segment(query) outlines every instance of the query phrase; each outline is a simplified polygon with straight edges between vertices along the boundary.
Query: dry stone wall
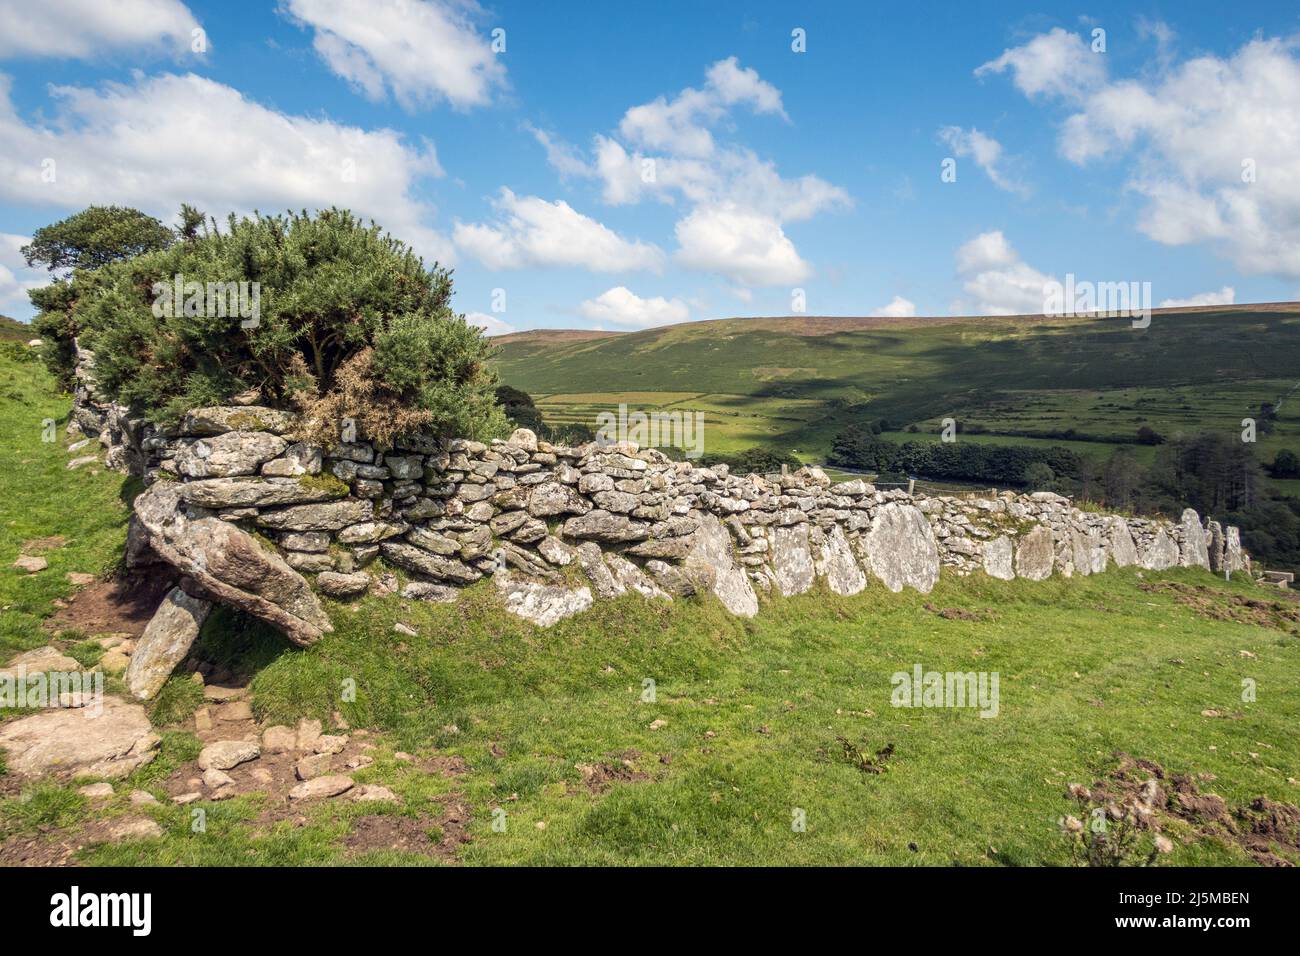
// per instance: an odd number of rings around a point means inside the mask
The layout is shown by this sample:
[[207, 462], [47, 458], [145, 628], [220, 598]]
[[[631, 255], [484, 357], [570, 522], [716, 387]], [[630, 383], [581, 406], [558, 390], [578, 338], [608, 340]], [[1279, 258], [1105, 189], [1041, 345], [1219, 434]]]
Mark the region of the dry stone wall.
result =
[[1057, 494], [1004, 492], [985, 498], [911, 496], [857, 480], [834, 484], [817, 467], [773, 475], [732, 475], [725, 466], [705, 468], [628, 444], [569, 447], [547, 444], [525, 429], [492, 443], [417, 437], [388, 448], [360, 440], [325, 449], [295, 441], [289, 414], [255, 405], [195, 409], [174, 432], [159, 431], [109, 410], [110, 419], [127, 448], [116, 456], [124, 463], [138, 462], [149, 489], [137, 502], [133, 560], [139, 561], [146, 545], [182, 570], [199, 594], [236, 604], [278, 626], [299, 643], [309, 643], [331, 628], [312, 591], [339, 599], [400, 587], [406, 598], [453, 601], [459, 588], [491, 576], [505, 608], [543, 626], [630, 591], [658, 601], [711, 591], [734, 615], [753, 616], [766, 596], [800, 594], [821, 580], [837, 594], [857, 594], [873, 576], [892, 591], [933, 589], [943, 567], [960, 576], [981, 572], [1000, 579], [1085, 575], [1134, 564], [1151, 570], [1190, 565], [1220, 572], [1249, 569], [1237, 532], [1185, 510], [1177, 523], [1082, 511]]

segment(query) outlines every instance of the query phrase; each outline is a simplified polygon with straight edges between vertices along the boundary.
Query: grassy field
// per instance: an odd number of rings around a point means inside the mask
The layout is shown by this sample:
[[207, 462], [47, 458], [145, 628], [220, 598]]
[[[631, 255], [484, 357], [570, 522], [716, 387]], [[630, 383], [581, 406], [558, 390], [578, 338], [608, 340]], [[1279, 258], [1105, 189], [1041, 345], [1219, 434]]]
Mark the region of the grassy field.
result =
[[[70, 785], [0, 780], [0, 839], [52, 839], [127, 811], [126, 792], [144, 788], [163, 801], [145, 811], [163, 827], [163, 837], [86, 847], [75, 858], [87, 864], [298, 864], [302, 863], [1056, 865], [1071, 861], [1056, 820], [1076, 807], [1062, 796], [1069, 782], [1090, 783], [1122, 751], [1192, 775], [1234, 807], [1259, 796], [1295, 803], [1300, 779], [1300, 636], [1288, 605], [1243, 579], [1227, 583], [1200, 572], [1128, 573], [1037, 583], [944, 577], [932, 595], [892, 594], [877, 584], [851, 599], [821, 591], [769, 603], [754, 621], [731, 618], [713, 599], [658, 603], [626, 596], [542, 632], [496, 608], [490, 583], [477, 585], [450, 607], [380, 597], [330, 608], [337, 631], [305, 652], [231, 613], [213, 614], [201, 638], [205, 657], [251, 673], [253, 711], [266, 723], [334, 713], [377, 734], [376, 762], [356, 778], [392, 787], [402, 804], [377, 811], [349, 802], [324, 802], [278, 818], [270, 800], [253, 795], [177, 808], [168, 801], [164, 782], [198, 752], [189, 715], [198, 702], [184, 678], [172, 679], [162, 755], [96, 809]], [[70, 592], [64, 570], [107, 572], [119, 557], [125, 531], [122, 476], [92, 468], [67, 473], [63, 443], [40, 442], [40, 420], [68, 411], [36, 364], [0, 354], [0, 604], [4, 609], [0, 657], [51, 639], [41, 624]], [[999, 673], [999, 716], [985, 720], [974, 710], [891, 707], [892, 674], [924, 669]], [[445, 837], [447, 805], [464, 806], [467, 839], [451, 857], [405, 849], [349, 849], [349, 837], [379, 813], [425, 833], [431, 845]], [[1170, 863], [1218, 865], [1252, 861], [1234, 841], [1179, 823]], [[23, 577], [9, 566], [24, 541], [61, 536], [47, 572]], [[846, 758], [841, 737], [868, 753], [894, 745], [884, 773], [870, 774]], [[206, 833], [191, 832], [195, 806], [209, 814]], [[1242, 702], [1242, 680], [1257, 682], [1257, 700]], [[338, 700], [345, 681], [355, 681], [356, 701]], [[419, 632], [416, 638], [393, 632], [398, 620]], [[798, 810], [807, 816], [803, 832], [791, 828]]]
[[[847, 422], [881, 418], [935, 432], [946, 416], [1006, 443], [1032, 442], [1045, 433], [1072, 429], [1087, 440], [1070, 444], [1094, 459], [1109, 455], [1115, 438], [1131, 438], [1142, 424], [1166, 436], [1212, 430], [1240, 431], [1242, 418], [1290, 393], [1300, 376], [1300, 312], [1293, 306], [1156, 312], [1148, 329], [1136, 330], [1125, 319], [1016, 318], [883, 320], [803, 317], [700, 322], [620, 335], [530, 332], [502, 338], [499, 365], [504, 382], [534, 394], [548, 419], [595, 424], [595, 413], [625, 402], [638, 409], [701, 409], [706, 415], [706, 451], [724, 453], [758, 444], [813, 461], [823, 460], [834, 436]], [[1260, 459], [1269, 462], [1279, 448], [1300, 446], [1300, 392], [1284, 403], [1274, 434], [1258, 438]], [[575, 381], [587, 391], [573, 393]]]

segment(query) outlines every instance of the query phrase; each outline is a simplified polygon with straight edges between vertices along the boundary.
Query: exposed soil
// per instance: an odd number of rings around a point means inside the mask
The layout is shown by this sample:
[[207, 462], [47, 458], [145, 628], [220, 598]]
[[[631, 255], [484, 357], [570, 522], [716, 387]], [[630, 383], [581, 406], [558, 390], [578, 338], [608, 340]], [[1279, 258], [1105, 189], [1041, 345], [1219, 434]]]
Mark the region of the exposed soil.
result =
[[1290, 867], [1300, 860], [1300, 807], [1257, 797], [1248, 804], [1233, 808], [1218, 794], [1202, 792], [1200, 784], [1214, 780], [1213, 774], [1168, 773], [1157, 763], [1120, 752], [1115, 754], [1119, 764], [1107, 776], [1093, 783], [1089, 789], [1093, 805], [1131, 805], [1139, 801], [1154, 811], [1140, 821], [1140, 827], [1159, 832], [1173, 818], [1189, 824], [1200, 838], [1214, 837], [1242, 848], [1260, 865]]
[[176, 584], [177, 578], [172, 570], [159, 566], [141, 573], [97, 582], [77, 591], [44, 625], [51, 632], [74, 629], [89, 635], [101, 633], [128, 633], [136, 637], [141, 635], [167, 592]]
[[1280, 597], [1275, 599], [1258, 599], [1202, 585], [1194, 585], [1170, 581], [1138, 584], [1138, 588], [1144, 592], [1173, 594], [1177, 602], [1193, 609], [1201, 616], [1210, 620], [1227, 621], [1275, 629], [1300, 635], [1300, 592], [1279, 592]]
[[582, 783], [591, 794], [601, 794], [610, 788], [613, 784], [623, 782], [641, 782], [651, 780], [653, 776], [637, 768], [637, 760], [641, 757], [641, 753], [634, 749], [629, 749], [620, 754], [607, 754], [605, 761], [593, 764], [576, 764], [575, 766], [582, 776]]
[[396, 814], [375, 814], [354, 819], [342, 845], [353, 854], [389, 850], [433, 856], [448, 862], [454, 862], [459, 846], [471, 840], [465, 829], [469, 819], [469, 811], [461, 802], [457, 793], [444, 800], [442, 814], [413, 817]]
[[959, 608], [946, 607], [942, 608], [938, 607], [932, 603], [927, 603], [923, 605], [926, 610], [948, 620], [981, 621], [989, 619], [995, 616], [991, 609], [970, 610]]

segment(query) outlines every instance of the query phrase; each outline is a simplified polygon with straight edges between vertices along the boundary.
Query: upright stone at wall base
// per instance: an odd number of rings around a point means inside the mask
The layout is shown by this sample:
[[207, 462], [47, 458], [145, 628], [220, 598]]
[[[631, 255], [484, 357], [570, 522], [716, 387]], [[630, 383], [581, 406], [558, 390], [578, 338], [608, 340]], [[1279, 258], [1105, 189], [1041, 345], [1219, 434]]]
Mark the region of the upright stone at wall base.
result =
[[985, 542], [982, 555], [984, 571], [992, 577], [1003, 580], [1011, 580], [1015, 578], [1015, 572], [1013, 566], [1013, 548], [1011, 539], [1006, 536], [1000, 536], [989, 541]]
[[939, 578], [939, 550], [933, 531], [924, 514], [912, 505], [890, 502], [879, 508], [865, 542], [872, 572], [892, 591], [899, 592], [906, 586], [927, 594]]
[[758, 600], [747, 574], [735, 564], [731, 536], [716, 515], [699, 514], [694, 547], [684, 561], [686, 572], [705, 582], [726, 608], [733, 614], [744, 617], [753, 617], [758, 611]]
[[1045, 526], [1038, 526], [1026, 534], [1018, 538], [1016, 545], [1016, 573], [1018, 577], [1034, 581], [1044, 580], [1051, 576], [1054, 560], [1054, 544], [1051, 529]]
[[1195, 510], [1189, 508], [1182, 512], [1179, 527], [1181, 541], [1179, 564], [1186, 567], [1201, 567], [1208, 570], [1210, 566], [1208, 547], [1208, 537], [1201, 525], [1199, 516]]
[[806, 523], [789, 527], [776, 528], [773, 533], [773, 549], [772, 560], [777, 584], [784, 597], [804, 593], [812, 587], [815, 572]]
[[137, 699], [148, 700], [156, 695], [175, 669], [187, 656], [211, 609], [209, 601], [189, 595], [179, 588], [173, 588], [166, 596], [138, 641], [130, 659], [124, 678], [130, 692]]

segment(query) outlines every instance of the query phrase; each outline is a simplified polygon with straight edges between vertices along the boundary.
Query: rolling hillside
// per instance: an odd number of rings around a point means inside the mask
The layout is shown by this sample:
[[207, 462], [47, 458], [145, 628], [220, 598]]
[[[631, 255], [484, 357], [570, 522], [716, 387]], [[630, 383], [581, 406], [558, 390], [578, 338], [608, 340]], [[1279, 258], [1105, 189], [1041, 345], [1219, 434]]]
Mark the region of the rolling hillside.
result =
[[[624, 402], [641, 409], [665, 408], [704, 411], [707, 451], [727, 453], [758, 444], [810, 460], [823, 460], [834, 434], [847, 422], [886, 418], [895, 429], [884, 437], [909, 440], [908, 425], [933, 436], [944, 417], [953, 417], [972, 440], [1061, 443], [1099, 458], [1147, 424], [1163, 435], [1241, 428], [1240, 419], [1288, 395], [1300, 379], [1300, 303], [1154, 311], [1149, 329], [1134, 329], [1128, 319], [1018, 317], [897, 319], [810, 317], [730, 319], [683, 324], [633, 333], [534, 331], [498, 338], [502, 381], [532, 394], [549, 421], [580, 421], [593, 426], [596, 412]], [[1278, 448], [1300, 445], [1300, 400], [1285, 401], [1272, 435], [1259, 436], [1259, 457], [1269, 461]]]

